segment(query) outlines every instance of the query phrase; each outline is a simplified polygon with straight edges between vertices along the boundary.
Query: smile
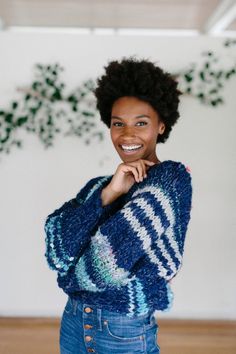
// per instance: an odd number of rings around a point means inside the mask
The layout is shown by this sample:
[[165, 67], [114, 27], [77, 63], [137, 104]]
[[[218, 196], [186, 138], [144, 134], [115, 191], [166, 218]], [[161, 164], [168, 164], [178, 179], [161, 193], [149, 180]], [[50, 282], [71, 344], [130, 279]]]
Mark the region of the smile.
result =
[[128, 154], [132, 154], [136, 152], [136, 151], [141, 149], [143, 145], [129, 145], [131, 146], [125, 145], [120, 145], [120, 147], [124, 152]]

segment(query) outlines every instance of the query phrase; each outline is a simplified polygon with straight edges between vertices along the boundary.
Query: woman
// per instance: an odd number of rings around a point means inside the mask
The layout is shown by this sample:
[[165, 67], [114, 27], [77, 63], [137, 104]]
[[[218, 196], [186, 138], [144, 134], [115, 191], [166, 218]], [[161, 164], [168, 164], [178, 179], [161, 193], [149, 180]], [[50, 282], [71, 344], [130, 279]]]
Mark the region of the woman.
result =
[[66, 202], [47, 217], [45, 225], [46, 239], [46, 257], [50, 268], [58, 272], [58, 284], [69, 297], [63, 313], [60, 330], [60, 346], [61, 354], [75, 354], [92, 352], [101, 354], [130, 353], [160, 353], [157, 337], [159, 326], [154, 315], [155, 310], [166, 311], [171, 308], [173, 297], [169, 282], [179, 272], [182, 262], [185, 238], [190, 217], [192, 195], [191, 176], [189, 170], [183, 163], [171, 160], [160, 161], [156, 154], [156, 144], [165, 142], [179, 116], [178, 109], [180, 91], [171, 75], [148, 60], [139, 60], [132, 57], [116, 61], [112, 61], [107, 65], [105, 74], [97, 80], [97, 86], [94, 92], [101, 118], [109, 129], [112, 142], [122, 161], [112, 175], [101, 176], [90, 179], [74, 198]]

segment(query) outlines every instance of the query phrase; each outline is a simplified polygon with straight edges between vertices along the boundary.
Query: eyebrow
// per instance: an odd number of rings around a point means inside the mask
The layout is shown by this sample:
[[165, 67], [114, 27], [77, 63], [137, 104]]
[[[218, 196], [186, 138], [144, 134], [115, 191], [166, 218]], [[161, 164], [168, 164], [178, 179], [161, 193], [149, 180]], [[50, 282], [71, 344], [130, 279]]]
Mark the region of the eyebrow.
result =
[[[144, 118], [145, 117], [150, 119], [150, 116], [143, 114], [141, 115], [139, 115], [134, 118]], [[117, 116], [112, 116], [111, 119], [115, 119], [113, 118], [118, 119], [122, 120], [122, 118]]]

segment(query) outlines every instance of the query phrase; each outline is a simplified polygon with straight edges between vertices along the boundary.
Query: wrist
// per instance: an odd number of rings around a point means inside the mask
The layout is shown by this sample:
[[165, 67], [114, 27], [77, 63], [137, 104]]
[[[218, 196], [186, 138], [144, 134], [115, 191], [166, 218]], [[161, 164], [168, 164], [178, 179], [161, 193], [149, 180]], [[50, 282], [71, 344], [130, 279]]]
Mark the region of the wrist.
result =
[[108, 185], [102, 190], [101, 194], [102, 204], [104, 206], [111, 203], [115, 200], [120, 196], [122, 195], [122, 193], [114, 191], [111, 187], [112, 186]]

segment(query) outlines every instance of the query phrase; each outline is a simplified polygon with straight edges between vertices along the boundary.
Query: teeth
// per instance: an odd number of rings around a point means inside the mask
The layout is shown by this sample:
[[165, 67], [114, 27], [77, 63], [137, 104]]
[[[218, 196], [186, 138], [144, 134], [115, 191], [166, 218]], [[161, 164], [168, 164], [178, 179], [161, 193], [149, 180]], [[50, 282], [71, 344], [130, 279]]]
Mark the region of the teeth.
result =
[[129, 146], [121, 145], [122, 149], [127, 150], [133, 150], [141, 147], [143, 145], [137, 145]]

